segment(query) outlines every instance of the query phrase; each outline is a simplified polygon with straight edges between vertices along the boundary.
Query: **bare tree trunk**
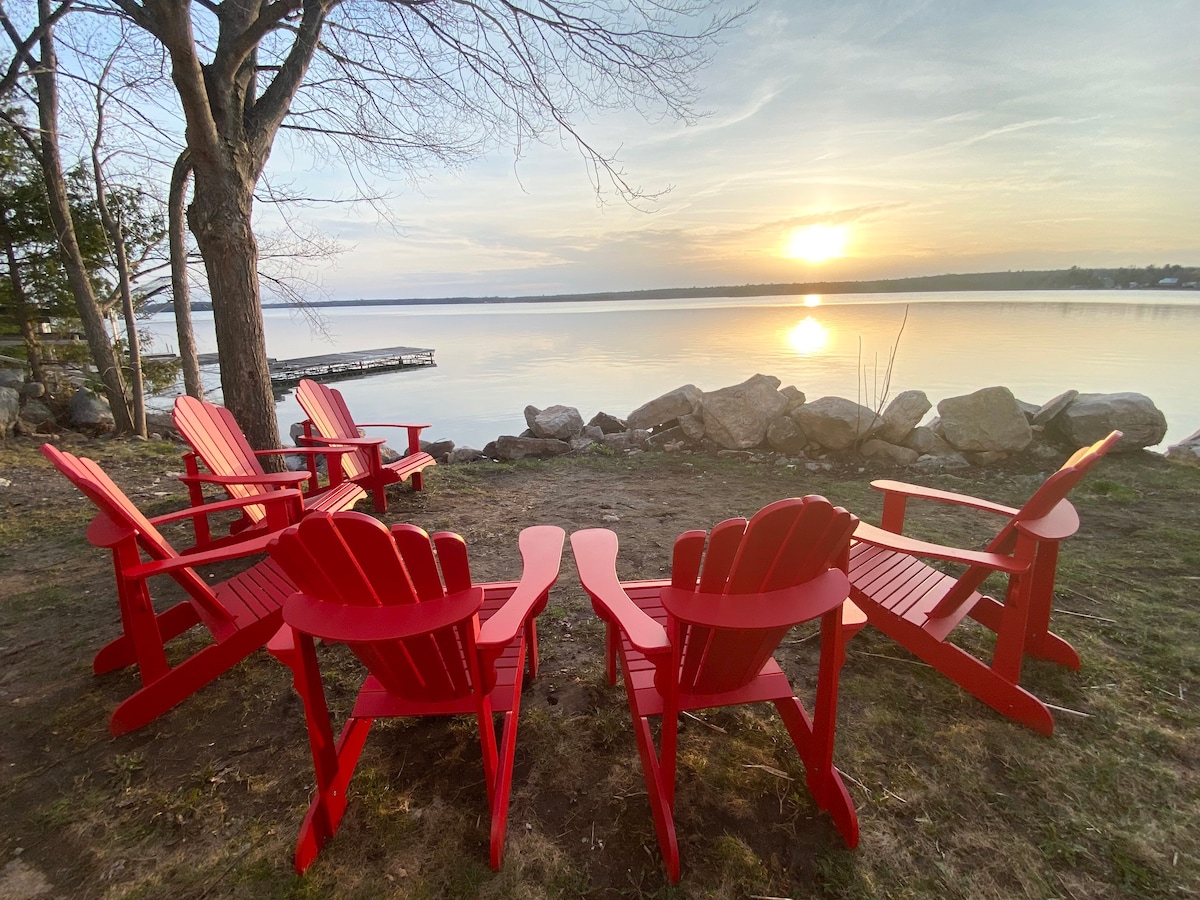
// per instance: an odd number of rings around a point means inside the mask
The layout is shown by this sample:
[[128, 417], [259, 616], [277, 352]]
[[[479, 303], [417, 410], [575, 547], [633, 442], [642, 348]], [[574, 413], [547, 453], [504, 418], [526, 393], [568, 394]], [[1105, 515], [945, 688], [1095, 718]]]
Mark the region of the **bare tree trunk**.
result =
[[195, 188], [187, 219], [204, 260], [212, 297], [216, 338], [222, 358], [221, 379], [224, 405], [232, 412], [253, 447], [261, 449], [280, 447], [275, 404], [269, 373], [257, 270], [258, 248], [251, 226], [253, 183], [226, 169], [211, 178], [197, 167]]
[[[51, 217], [62, 253], [62, 260], [94, 361], [98, 367], [118, 433], [130, 433], [133, 425], [119, 365], [87, 272], [72, 220], [58, 142], [58, 99], [56, 79], [56, 61], [51, 27], [44, 27], [40, 42], [41, 60], [34, 72], [37, 89], [40, 132], [40, 161], [45, 181]], [[39, 21], [48, 23], [50, 16], [50, 0], [38, 0]]]
[[127, 343], [127, 350], [130, 373], [130, 389], [132, 397], [133, 429], [135, 433], [144, 437], [148, 436], [140, 345], [132, 294], [127, 247], [120, 222], [112, 217], [107, 201], [107, 192], [99, 156], [99, 148], [102, 125], [102, 115], [93, 149], [93, 167], [98, 211], [104, 228], [112, 244], [118, 275], [118, 287], [121, 299]]
[[187, 250], [185, 238], [185, 199], [187, 183], [191, 175], [190, 154], [185, 150], [179, 157], [173, 169], [168, 198], [168, 223], [173, 304], [185, 392], [192, 397], [204, 399], [195, 338], [191, 315], [190, 292], [187, 270]]

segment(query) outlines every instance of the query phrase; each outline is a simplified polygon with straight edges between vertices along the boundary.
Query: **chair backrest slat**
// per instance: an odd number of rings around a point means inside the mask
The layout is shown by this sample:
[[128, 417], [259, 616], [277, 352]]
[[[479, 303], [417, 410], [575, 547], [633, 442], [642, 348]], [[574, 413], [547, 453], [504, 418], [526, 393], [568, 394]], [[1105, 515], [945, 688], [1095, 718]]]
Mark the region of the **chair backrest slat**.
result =
[[[354, 512], [331, 513], [317, 512], [281, 533], [268, 547], [271, 554], [307, 596], [331, 607], [390, 606], [433, 601], [443, 598], [447, 592], [438, 577], [437, 563], [429, 537], [418, 528], [396, 528], [391, 532], [375, 518]], [[472, 689], [468, 654], [474, 653], [476, 619], [408, 638], [348, 642], [349, 647], [389, 693], [415, 701], [446, 701], [468, 695]]]
[[[174, 423], [210, 473], [222, 476], [260, 476], [266, 473], [232, 414], [225, 408], [187, 395], [176, 399], [172, 415]], [[223, 486], [229, 496], [235, 498], [247, 498], [269, 493], [272, 489], [264, 485], [243, 483]], [[266, 509], [259, 504], [245, 507], [244, 513], [251, 522], [261, 522], [266, 516]]]
[[[763, 508], [748, 521], [740, 518], [721, 523], [712, 533], [696, 592], [746, 596], [746, 602], [765, 602], [754, 596], [804, 584], [838, 563], [846, 551], [858, 519], [819, 496], [779, 500]], [[717, 628], [676, 621], [674, 638], [678, 643], [680, 688], [699, 693], [716, 693], [736, 689], [749, 683], [769, 660], [790, 626], [762, 628]], [[692, 552], [690, 545], [682, 555], [686, 561]]]
[[[309, 379], [302, 379], [296, 389], [296, 399], [321, 437], [332, 439], [359, 437], [359, 429], [345, 402], [341, 392]], [[352, 453], [344, 454], [341, 458], [343, 470], [347, 478], [352, 480], [369, 472], [369, 462], [365, 451], [359, 450]]]

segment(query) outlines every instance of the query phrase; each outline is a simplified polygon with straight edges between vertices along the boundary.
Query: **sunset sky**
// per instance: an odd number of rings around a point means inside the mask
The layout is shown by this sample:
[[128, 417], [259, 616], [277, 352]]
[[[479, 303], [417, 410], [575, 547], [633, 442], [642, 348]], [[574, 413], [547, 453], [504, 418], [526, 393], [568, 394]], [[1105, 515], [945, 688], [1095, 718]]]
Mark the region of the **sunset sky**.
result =
[[[840, 3], [762, 0], [744, 25], [730, 36], [702, 77], [704, 119], [689, 128], [673, 122], [648, 123], [631, 113], [598, 119], [583, 130], [600, 149], [618, 152], [631, 183], [652, 190], [672, 189], [646, 213], [614, 200], [598, 206], [580, 159], [570, 148], [538, 147], [514, 164], [512, 153], [492, 155], [457, 173], [438, 172], [420, 186], [385, 184], [395, 225], [385, 224], [370, 209], [331, 205], [303, 210], [303, 220], [341, 242], [345, 251], [333, 266], [315, 271], [333, 299], [536, 294], [1085, 266], [1200, 264], [1200, 4], [1193, 0], [1045, 0]], [[292, 178], [323, 196], [350, 194], [347, 176], [333, 164], [316, 168], [280, 144], [268, 170], [273, 178]], [[272, 211], [263, 210], [262, 227], [273, 228]]]

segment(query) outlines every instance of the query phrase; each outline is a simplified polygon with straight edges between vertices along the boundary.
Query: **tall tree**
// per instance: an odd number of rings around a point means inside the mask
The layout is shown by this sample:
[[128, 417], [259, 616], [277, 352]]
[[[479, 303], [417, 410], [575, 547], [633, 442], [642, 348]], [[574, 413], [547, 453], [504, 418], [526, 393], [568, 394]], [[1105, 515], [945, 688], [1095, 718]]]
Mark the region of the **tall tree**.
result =
[[687, 118], [695, 90], [694, 74], [718, 36], [739, 14], [726, 13], [700, 19], [714, 0], [392, 0], [106, 0], [162, 43], [186, 123], [186, 140], [195, 184], [187, 219], [204, 261], [213, 303], [224, 400], [257, 448], [277, 446], [279, 437], [268, 371], [257, 269], [258, 247], [251, 224], [255, 186], [262, 174], [278, 132], [285, 125], [308, 137], [357, 147], [344, 158], [412, 170], [428, 161], [463, 159], [509, 139], [519, 150], [532, 140], [564, 135], [576, 142], [598, 191], [605, 181], [626, 199], [637, 195], [610, 157], [595, 149], [579, 132], [576, 123], [587, 109], [650, 105]]
[[59, 139], [57, 64], [53, 33], [54, 24], [71, 6], [72, 0], [64, 0], [56, 5], [49, 0], [37, 0], [37, 24], [28, 36], [20, 35], [0, 5], [0, 22], [14, 46], [14, 58], [0, 81], [0, 90], [13, 91], [22, 72], [32, 76], [35, 86], [38, 127], [35, 132], [8, 108], [0, 108], [0, 117], [10, 125], [39, 161], [45, 183], [48, 204], [65, 271], [94, 361], [105, 389], [118, 433], [129, 433], [134, 426], [118, 359], [88, 273], [87, 262], [82, 251], [72, 216]]

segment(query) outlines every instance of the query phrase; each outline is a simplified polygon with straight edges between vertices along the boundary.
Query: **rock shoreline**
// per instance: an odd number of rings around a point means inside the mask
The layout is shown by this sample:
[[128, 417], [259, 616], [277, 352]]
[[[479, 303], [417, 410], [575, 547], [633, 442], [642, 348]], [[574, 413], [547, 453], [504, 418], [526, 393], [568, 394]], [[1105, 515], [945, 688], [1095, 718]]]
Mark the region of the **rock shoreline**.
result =
[[[705, 452], [823, 469], [838, 461], [865, 459], [896, 466], [935, 470], [984, 466], [1020, 456], [1051, 459], [1100, 439], [1115, 429], [1124, 433], [1113, 452], [1133, 452], [1161, 443], [1168, 427], [1164, 415], [1147, 396], [1132, 392], [1101, 394], [1069, 390], [1040, 405], [1022, 402], [1007, 387], [993, 386], [940, 401], [933, 419], [922, 421], [934, 407], [922, 390], [904, 391], [876, 411], [842, 397], [822, 397], [811, 401], [795, 386], [784, 386], [773, 376], [758, 374], [742, 383], [706, 392], [689, 383], [648, 401], [622, 418], [602, 411], [586, 422], [577, 408], [564, 405], [525, 408], [526, 430], [518, 435], [502, 435], [481, 449], [455, 446], [450, 440], [421, 444], [441, 463], [466, 463], [592, 453]], [[1200, 431], [1167, 451], [1167, 458], [1200, 463]]]
[[[994, 386], [939, 401], [935, 416], [925, 421], [933, 406], [923, 391], [907, 389], [874, 410], [846, 398], [828, 396], [810, 400], [796, 386], [782, 386], [778, 378], [758, 373], [742, 383], [706, 392], [689, 383], [648, 401], [623, 417], [600, 411], [585, 423], [579, 409], [569, 406], [525, 407], [526, 430], [518, 435], [501, 435], [481, 449], [456, 446], [452, 440], [421, 443], [440, 464], [454, 464], [550, 457], [572, 453], [705, 452], [823, 468], [841, 460], [866, 459], [893, 466], [935, 470], [984, 466], [1019, 456], [1052, 458], [1100, 439], [1114, 429], [1124, 433], [1113, 452], [1130, 452], [1158, 445], [1166, 434], [1166, 418], [1149, 397], [1133, 392], [1101, 394], [1068, 390], [1040, 405], [1019, 401], [1007, 387]], [[113, 428], [106, 402], [83, 389], [75, 391], [57, 416], [51, 409], [46, 386], [25, 382], [19, 370], [0, 370], [0, 438], [15, 434], [50, 434], [67, 428], [98, 435]], [[1200, 430], [1165, 451], [1168, 459], [1200, 465]]]

